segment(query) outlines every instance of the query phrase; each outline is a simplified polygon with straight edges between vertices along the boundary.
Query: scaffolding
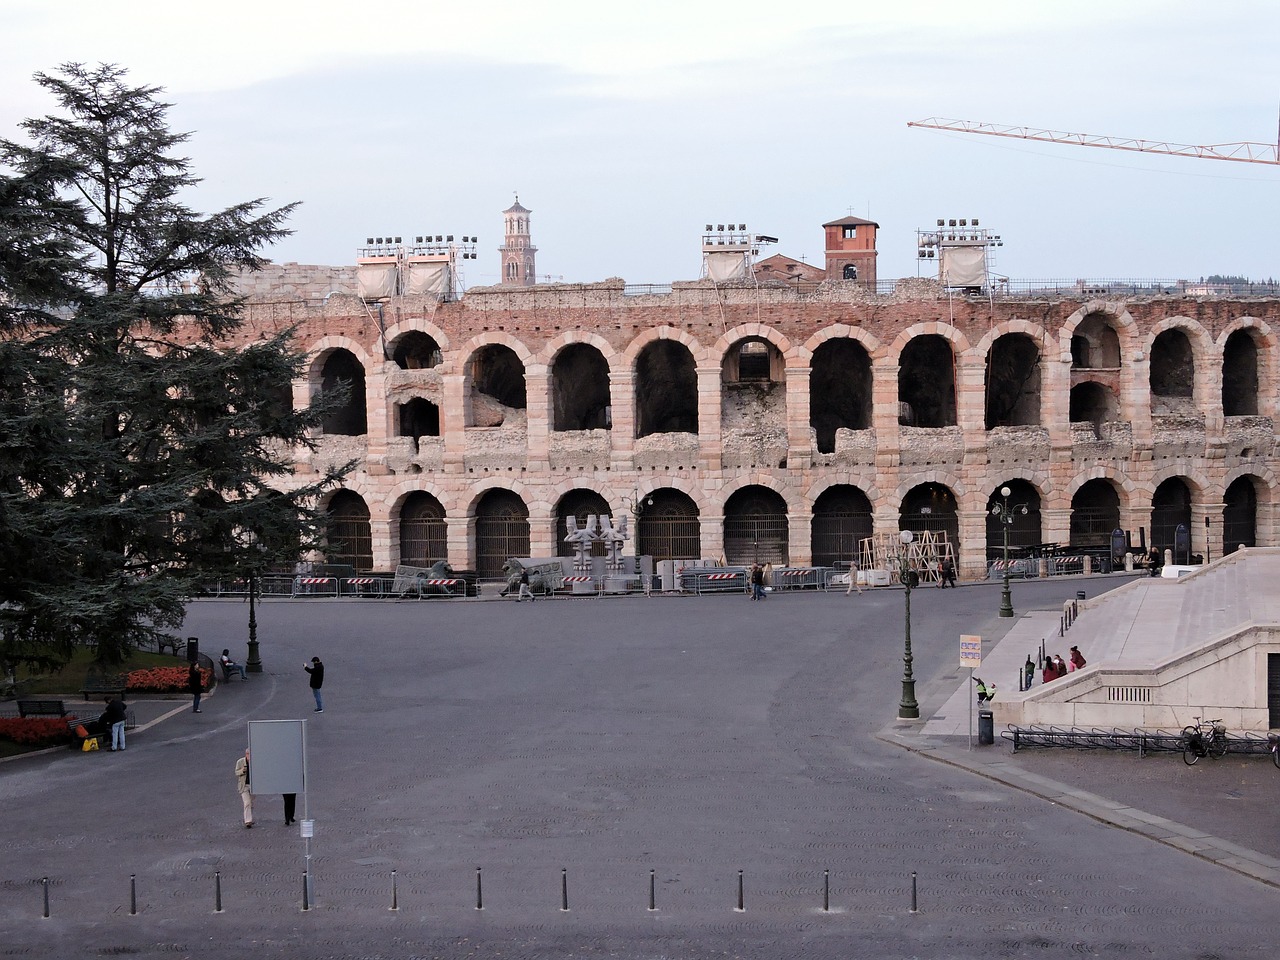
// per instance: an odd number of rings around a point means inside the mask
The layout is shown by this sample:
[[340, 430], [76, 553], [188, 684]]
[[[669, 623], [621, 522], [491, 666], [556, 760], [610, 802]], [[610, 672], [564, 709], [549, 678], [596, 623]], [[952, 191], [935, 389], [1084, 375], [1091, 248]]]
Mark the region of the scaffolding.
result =
[[859, 565], [862, 570], [878, 569], [887, 571], [891, 582], [900, 582], [905, 549], [906, 568], [917, 573], [920, 582], [940, 582], [943, 562], [950, 559], [953, 570], [958, 568], [956, 552], [945, 531], [926, 531], [915, 532], [912, 543], [903, 544], [900, 533], [881, 533], [860, 541]]

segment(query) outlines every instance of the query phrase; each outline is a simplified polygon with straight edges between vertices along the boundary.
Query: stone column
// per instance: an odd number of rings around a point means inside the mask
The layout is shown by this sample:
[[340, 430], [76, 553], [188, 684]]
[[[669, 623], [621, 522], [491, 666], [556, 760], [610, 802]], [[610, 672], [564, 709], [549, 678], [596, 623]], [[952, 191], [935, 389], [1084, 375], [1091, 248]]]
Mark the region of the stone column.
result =
[[610, 433], [611, 450], [609, 454], [613, 470], [631, 471], [634, 467], [636, 420], [636, 405], [634, 371], [629, 368], [624, 370], [610, 369], [610, 395], [612, 426]]
[[791, 515], [788, 520], [788, 561], [791, 566], [807, 566], [812, 564], [812, 516], [809, 514]]
[[[1218, 503], [1193, 503], [1191, 509], [1192, 516], [1190, 533], [1192, 546], [1191, 552], [1204, 554], [1206, 562], [1222, 557], [1224, 549], [1223, 538], [1222, 515], [1225, 504]], [[1206, 527], [1206, 519], [1210, 522]]]
[[721, 371], [719, 363], [709, 363], [697, 366], [699, 465], [704, 470], [719, 470], [722, 462], [722, 426]]
[[789, 470], [807, 469], [812, 466], [813, 453], [810, 424], [810, 392], [811, 370], [808, 366], [800, 367], [790, 367], [786, 369], [786, 417], [788, 442], [787, 465]]
[[474, 569], [476, 556], [475, 545], [475, 517], [448, 515], [446, 520], [447, 554], [450, 565], [457, 569]]
[[527, 466], [530, 472], [545, 473], [549, 470], [549, 454], [552, 414], [551, 383], [548, 369], [545, 364], [531, 364], [526, 368]]
[[957, 512], [959, 538], [962, 551], [957, 547], [958, 556], [957, 572], [960, 579], [982, 579], [986, 573], [986, 512], [984, 508], [959, 508]]
[[[872, 363], [873, 386], [872, 417], [871, 422], [876, 441], [875, 464], [880, 470], [899, 467], [901, 459], [901, 445], [898, 420], [898, 382], [899, 366], [894, 360], [879, 358]], [[896, 512], [893, 523], [897, 523]]]
[[[444, 442], [443, 466], [446, 473], [460, 474], [465, 472], [466, 438], [465, 426], [472, 414], [466, 375], [458, 373], [442, 376], [441, 432]], [[467, 555], [474, 557], [474, 552]]]
[[530, 556], [535, 557], [551, 557], [557, 555], [556, 528], [556, 518], [546, 504], [536, 504], [531, 508], [529, 517], [530, 539]]
[[699, 517], [700, 527], [701, 558], [724, 558], [724, 525], [722, 516], [709, 516], [703, 515]]
[[394, 410], [387, 397], [387, 378], [381, 364], [374, 369], [366, 371], [365, 384], [365, 399], [367, 434], [367, 451], [365, 465], [368, 476], [385, 476], [388, 472], [386, 463], [388, 437], [395, 435]]

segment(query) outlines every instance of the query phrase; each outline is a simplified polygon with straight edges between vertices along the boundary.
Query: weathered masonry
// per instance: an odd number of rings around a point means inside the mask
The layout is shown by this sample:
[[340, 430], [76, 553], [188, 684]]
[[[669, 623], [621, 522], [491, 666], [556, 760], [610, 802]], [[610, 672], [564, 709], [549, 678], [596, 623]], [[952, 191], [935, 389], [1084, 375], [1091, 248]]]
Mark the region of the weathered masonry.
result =
[[369, 304], [355, 296], [351, 269], [286, 265], [245, 279], [248, 339], [293, 325], [312, 360], [307, 378], [291, 386], [298, 405], [342, 382], [351, 388], [350, 403], [327, 420], [316, 454], [298, 453], [297, 473], [356, 457], [361, 465], [327, 506], [338, 520], [327, 557], [365, 571], [439, 559], [495, 577], [506, 557], [565, 554], [565, 517], [607, 512], [635, 514], [640, 551], [659, 558], [722, 557], [728, 562], [829, 563], [850, 557], [859, 538], [900, 529], [944, 529], [957, 547], [962, 575], [982, 576], [1004, 533], [989, 509], [1004, 485], [1027, 510], [1009, 530], [1014, 550], [1048, 542], [1106, 553], [1111, 530], [1144, 531], [1149, 545], [1171, 547], [1177, 526], [1189, 528], [1193, 552], [1215, 557], [1240, 545], [1275, 545], [1278, 300], [1160, 297], [1128, 300], [949, 296], [932, 281], [905, 280], [883, 296], [856, 282], [833, 280], [803, 292], [784, 283], [675, 283], [668, 292], [632, 296], [623, 282], [473, 288], [455, 302], [407, 296]]

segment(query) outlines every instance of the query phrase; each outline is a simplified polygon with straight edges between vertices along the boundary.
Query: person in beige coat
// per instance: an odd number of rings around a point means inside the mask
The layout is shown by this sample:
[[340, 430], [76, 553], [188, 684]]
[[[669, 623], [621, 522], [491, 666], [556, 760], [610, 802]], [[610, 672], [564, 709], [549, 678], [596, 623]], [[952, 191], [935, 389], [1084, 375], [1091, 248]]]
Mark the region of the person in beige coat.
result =
[[250, 783], [250, 769], [249, 765], [250, 753], [247, 748], [243, 756], [235, 762], [235, 773], [237, 788], [241, 796], [243, 811], [244, 826], [251, 829], [254, 825], [252, 803], [252, 797]]

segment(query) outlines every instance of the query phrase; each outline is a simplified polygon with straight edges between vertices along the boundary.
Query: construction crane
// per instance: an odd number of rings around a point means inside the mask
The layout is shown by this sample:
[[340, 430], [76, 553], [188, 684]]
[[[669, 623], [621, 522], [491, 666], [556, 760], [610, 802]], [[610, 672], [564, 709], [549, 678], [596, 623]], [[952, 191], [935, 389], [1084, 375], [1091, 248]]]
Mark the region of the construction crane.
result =
[[1168, 155], [1261, 164], [1280, 165], [1280, 139], [1275, 145], [1256, 142], [1241, 142], [1206, 145], [1193, 145], [1065, 132], [1022, 126], [1007, 126], [969, 121], [940, 118], [929, 118], [921, 121], [909, 122], [908, 126], [1045, 142]]

